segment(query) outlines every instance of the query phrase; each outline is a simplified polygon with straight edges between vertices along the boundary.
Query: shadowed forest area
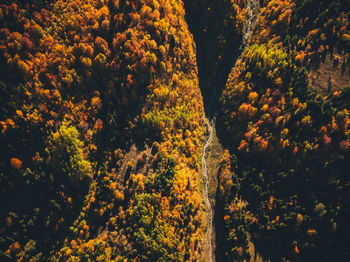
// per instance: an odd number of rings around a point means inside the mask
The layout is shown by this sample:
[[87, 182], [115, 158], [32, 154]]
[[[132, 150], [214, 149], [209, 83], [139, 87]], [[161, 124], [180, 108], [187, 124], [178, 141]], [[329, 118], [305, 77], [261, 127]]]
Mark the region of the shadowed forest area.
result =
[[350, 182], [348, 173], [350, 160], [350, 66], [350, 0], [216, 0], [49, 0], [3, 0], [0, 6], [0, 261], [325, 261], [350, 261], [349, 235], [350, 229]]

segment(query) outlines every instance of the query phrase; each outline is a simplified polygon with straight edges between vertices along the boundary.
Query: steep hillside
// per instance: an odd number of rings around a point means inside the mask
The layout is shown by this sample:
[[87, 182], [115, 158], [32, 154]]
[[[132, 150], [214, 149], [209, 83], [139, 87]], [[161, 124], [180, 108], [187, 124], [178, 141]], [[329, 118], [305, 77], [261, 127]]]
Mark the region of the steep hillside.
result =
[[[345, 261], [350, 255], [350, 251], [347, 245], [349, 226], [348, 220], [350, 199], [348, 170], [349, 166], [349, 88], [338, 82], [336, 88], [332, 82], [327, 91], [314, 87], [308, 76], [320, 71], [326, 58], [336, 53], [343, 55], [345, 61], [338, 61], [343, 69], [344, 79], [349, 78], [346, 71], [349, 48], [347, 37], [349, 33], [349, 6], [343, 1], [307, 1], [263, 1], [249, 45], [233, 68], [221, 97], [221, 130], [230, 152], [226, 151], [221, 163], [219, 195], [221, 200], [225, 202], [224, 222], [227, 230], [225, 247], [228, 260], [250, 256], [248, 247], [249, 241], [253, 241], [256, 250], [265, 257], [277, 261], [285, 260], [300, 261]], [[337, 76], [329, 72], [332, 78]]]
[[349, 177], [350, 161], [350, 4], [348, 0], [88, 0], [2, 0], [0, 7], [0, 261], [289, 261], [350, 261], [350, 182]]
[[198, 83], [194, 44], [184, 19], [184, 11], [181, 1], [102, 1], [93, 0], [55, 1], [23, 1], [2, 1], [0, 12], [1, 120], [1, 219], [1, 260], [36, 261], [120, 261], [127, 260], [148, 261], [197, 261], [201, 254], [204, 225], [202, 216], [204, 206], [201, 200], [199, 184], [200, 159], [203, 131], [203, 105]]

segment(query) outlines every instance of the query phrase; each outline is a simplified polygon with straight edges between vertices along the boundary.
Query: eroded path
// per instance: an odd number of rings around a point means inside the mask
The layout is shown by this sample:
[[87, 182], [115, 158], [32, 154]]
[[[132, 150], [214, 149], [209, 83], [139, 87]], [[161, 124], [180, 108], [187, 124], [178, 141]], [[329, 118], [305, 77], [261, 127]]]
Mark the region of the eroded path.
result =
[[[221, 64], [222, 70], [218, 70], [216, 73], [215, 81], [210, 84], [210, 81], [206, 83], [207, 87], [202, 90], [203, 96], [205, 97], [204, 102], [206, 102], [206, 117], [208, 128], [208, 136], [203, 148], [202, 159], [202, 163], [204, 178], [204, 196], [208, 212], [207, 219], [208, 220], [207, 224], [208, 226], [207, 235], [208, 250], [204, 250], [204, 254], [209, 254], [204, 256], [203, 261], [215, 262], [216, 246], [220, 241], [220, 239], [216, 239], [216, 225], [218, 225], [218, 221], [214, 221], [214, 217], [221, 216], [213, 212], [221, 209], [215, 207], [216, 196], [218, 185], [217, 175], [219, 170], [219, 162], [224, 150], [216, 134], [215, 123], [216, 106], [221, 92], [225, 86], [226, 81], [231, 68], [246, 46], [252, 33], [257, 12], [259, 8], [259, 0], [248, 0], [246, 8], [247, 10], [247, 18], [241, 41], [241, 45], [236, 47], [236, 51], [232, 53], [225, 58], [227, 62]], [[201, 66], [201, 57], [199, 57], [199, 66]], [[203, 77], [200, 73], [201, 82], [203, 83]], [[220, 225], [220, 230], [224, 230], [223, 225]], [[197, 36], [197, 41], [201, 38]], [[218, 260], [220, 260], [219, 255]]]
[[209, 214], [208, 219], [209, 219], [208, 226], [208, 234], [209, 256], [209, 261], [212, 262], [213, 260], [213, 243], [212, 245], [213, 239], [213, 210], [209, 195], [209, 181], [207, 160], [207, 150], [212, 140], [213, 135], [214, 131], [213, 125], [213, 121], [207, 121], [208, 126], [209, 130], [209, 136], [203, 148], [202, 161], [204, 177], [205, 177], [205, 191], [206, 203], [208, 210]]
[[[212, 26], [210, 23], [215, 23], [220, 24], [221, 20], [226, 11], [222, 9], [222, 1], [216, 5], [208, 2], [207, 5], [219, 8], [216, 10], [212, 10], [208, 7], [208, 11], [204, 16], [215, 17], [215, 11], [219, 12], [217, 16], [218, 21], [210, 21], [203, 19], [203, 14], [195, 8], [195, 2], [184, 0], [189, 25], [195, 39], [197, 48], [197, 58], [199, 70], [199, 81], [203, 96], [206, 115], [206, 120], [208, 127], [208, 135], [203, 148], [202, 157], [202, 164], [204, 181], [203, 186], [203, 192], [207, 209], [207, 216], [206, 214], [207, 226], [206, 239], [203, 252], [203, 261], [215, 262], [216, 246], [220, 242], [216, 237], [216, 228], [217, 220], [214, 224], [214, 218], [221, 215], [214, 213], [218, 210], [215, 206], [216, 196], [218, 185], [217, 176], [219, 169], [219, 164], [223, 151], [223, 147], [216, 134], [215, 128], [216, 124], [215, 117], [217, 109], [218, 100], [222, 91], [225, 87], [228, 76], [236, 60], [245, 48], [249, 41], [252, 31], [257, 12], [259, 8], [259, 0], [248, 0], [246, 8], [247, 15], [242, 37], [239, 41], [233, 32], [228, 34], [227, 42], [226, 46], [222, 46], [222, 50], [213, 51], [210, 47], [210, 41], [215, 40], [216, 29], [221, 27]], [[221, 39], [223, 35], [221, 31], [221, 35], [216, 40]], [[216, 260], [220, 261], [219, 256]], [[210, 64], [215, 63], [215, 65]]]

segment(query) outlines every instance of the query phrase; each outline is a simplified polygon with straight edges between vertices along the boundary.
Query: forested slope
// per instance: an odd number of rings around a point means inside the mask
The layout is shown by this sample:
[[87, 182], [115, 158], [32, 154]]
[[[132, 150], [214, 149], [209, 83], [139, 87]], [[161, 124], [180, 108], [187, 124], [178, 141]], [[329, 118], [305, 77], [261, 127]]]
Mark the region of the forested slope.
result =
[[198, 83], [194, 43], [184, 20], [184, 11], [181, 1], [82, 1], [24, 1], [3, 1], [0, 6], [1, 126], [1, 220], [1, 260], [36, 261], [120, 261], [124, 260], [149, 261], [196, 261], [200, 258], [203, 232], [202, 203], [199, 190], [199, 162], [202, 137], [203, 105]]
[[[206, 114], [212, 124], [216, 121], [216, 136], [209, 148], [226, 148], [220, 161], [218, 174], [207, 174], [218, 178], [214, 221], [220, 231], [216, 236], [215, 257], [217, 261], [253, 261], [256, 254], [272, 261], [350, 261], [349, 235], [350, 199], [350, 133], [349, 129], [350, 91], [349, 83], [350, 67], [350, 4], [348, 0], [192, 0], [2, 0], [0, 7], [0, 261], [208, 261], [208, 228], [209, 222], [202, 168], [203, 146], [208, 137]], [[209, 156], [217, 156], [219, 152], [210, 152]], [[207, 164], [219, 162], [208, 159]]]
[[220, 176], [220, 200], [225, 202], [225, 212], [223, 220], [227, 229], [225, 250], [228, 260], [250, 257], [248, 245], [251, 240], [255, 245], [255, 249], [264, 257], [277, 261], [285, 259], [295, 261], [344, 261], [349, 259], [350, 251], [348, 244], [349, 218], [350, 184], [348, 173], [350, 141], [349, 132], [349, 86], [339, 86], [337, 91], [333, 91], [331, 84], [326, 95], [313, 87], [308, 74], [309, 70], [316, 70], [326, 56], [337, 53], [346, 58], [333, 66], [347, 67], [349, 53], [349, 5], [344, 1], [306, 1], [261, 1], [261, 9], [249, 44], [233, 68], [221, 97], [221, 109], [219, 113], [224, 140], [230, 150], [222, 157]]

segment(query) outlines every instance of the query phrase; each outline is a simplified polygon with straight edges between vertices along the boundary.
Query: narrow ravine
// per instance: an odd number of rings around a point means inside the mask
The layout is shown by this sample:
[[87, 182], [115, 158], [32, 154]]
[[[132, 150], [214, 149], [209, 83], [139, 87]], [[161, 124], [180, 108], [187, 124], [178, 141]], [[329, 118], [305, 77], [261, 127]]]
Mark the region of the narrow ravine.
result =
[[259, 5], [259, 1], [257, 0], [248, 0], [247, 5], [247, 17], [246, 24], [244, 30], [242, 39], [242, 43], [240, 47], [240, 51], [243, 51], [248, 43], [248, 41], [250, 38], [252, 33], [253, 25], [253, 24], [255, 21], [257, 13], [260, 7]]
[[214, 133], [213, 122], [210, 122], [207, 118], [207, 122], [209, 129], [209, 136], [204, 146], [203, 151], [202, 157], [203, 171], [205, 178], [205, 191], [206, 201], [207, 207], [209, 211], [209, 225], [208, 234], [209, 254], [209, 262], [213, 262], [213, 250], [212, 252], [213, 247], [212, 243], [213, 225], [213, 210], [212, 206], [210, 202], [209, 193], [209, 183], [208, 168], [206, 158], [206, 153], [208, 146], [209, 146], [212, 139], [213, 133]]
[[[220, 94], [219, 93], [223, 90], [218, 90], [220, 85], [225, 78], [226, 80], [228, 76], [226, 72], [230, 72], [231, 68], [225, 68], [228, 70], [223, 70], [218, 74], [216, 83], [212, 86], [211, 90], [211, 95], [209, 101], [209, 105], [207, 109], [206, 121], [208, 126], [209, 135], [203, 147], [202, 160], [203, 172], [205, 180], [205, 186], [204, 190], [205, 196], [205, 201], [207, 206], [208, 212], [208, 229], [207, 233], [209, 249], [209, 259], [205, 261], [212, 262], [216, 260], [213, 254], [213, 235], [215, 234], [213, 224], [214, 212], [210, 197], [209, 190], [209, 182], [210, 176], [215, 176], [215, 173], [209, 174], [208, 170], [207, 155], [207, 151], [213, 140], [217, 143], [220, 143], [218, 138], [213, 139], [214, 134], [216, 137], [216, 132], [214, 132], [215, 122], [215, 118], [214, 116], [216, 112], [215, 107], [219, 98]], [[259, 9], [259, 0], [247, 0], [247, 16], [246, 25], [244, 29], [242, 38], [242, 42], [238, 50], [235, 55], [232, 59], [227, 65], [231, 65], [230, 67], [234, 66], [235, 61], [241, 54], [244, 50], [247, 45], [252, 33], [253, 28], [257, 13]], [[217, 158], [216, 161], [209, 161], [212, 163], [218, 163]], [[222, 144], [214, 146], [222, 148]]]

